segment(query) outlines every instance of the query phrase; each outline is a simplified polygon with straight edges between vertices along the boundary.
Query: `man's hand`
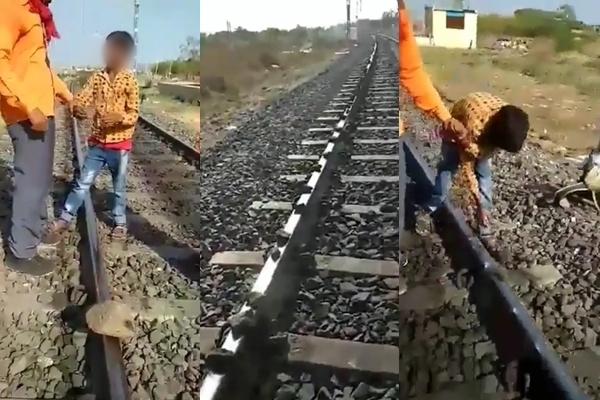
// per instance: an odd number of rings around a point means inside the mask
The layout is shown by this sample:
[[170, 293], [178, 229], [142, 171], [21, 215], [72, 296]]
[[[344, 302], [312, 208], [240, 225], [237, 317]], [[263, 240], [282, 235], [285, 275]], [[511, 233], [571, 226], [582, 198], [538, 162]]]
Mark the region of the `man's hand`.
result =
[[441, 137], [448, 142], [457, 143], [459, 146], [464, 147], [469, 144], [465, 141], [468, 137], [468, 131], [466, 127], [458, 120], [454, 118], [451, 118], [447, 120], [442, 122], [441, 133]]
[[29, 121], [31, 122], [31, 126], [34, 131], [41, 132], [46, 132], [47, 128], [47, 118], [38, 107], [29, 112], [28, 117]]
[[451, 118], [447, 120], [442, 122], [442, 127], [444, 131], [453, 133], [453, 136], [460, 136], [465, 135], [468, 133], [466, 128], [461, 122], [454, 118]]
[[124, 118], [122, 114], [116, 113], [109, 113], [100, 117], [100, 121], [103, 126], [112, 126], [122, 122]]

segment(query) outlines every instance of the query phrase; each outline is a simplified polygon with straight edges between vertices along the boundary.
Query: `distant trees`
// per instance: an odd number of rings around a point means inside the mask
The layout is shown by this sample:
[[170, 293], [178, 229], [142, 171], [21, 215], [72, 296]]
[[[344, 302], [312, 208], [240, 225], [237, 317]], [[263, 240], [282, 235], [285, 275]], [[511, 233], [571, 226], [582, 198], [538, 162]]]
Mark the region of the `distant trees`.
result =
[[500, 36], [523, 37], [533, 38], [538, 37], [546, 37], [554, 40], [556, 51], [570, 51], [585, 43], [586, 36], [576, 32], [588, 29], [584, 24], [576, 19], [575, 8], [565, 3], [553, 11], [529, 8], [516, 10], [512, 16], [490, 15], [480, 15], [478, 22], [479, 33]]

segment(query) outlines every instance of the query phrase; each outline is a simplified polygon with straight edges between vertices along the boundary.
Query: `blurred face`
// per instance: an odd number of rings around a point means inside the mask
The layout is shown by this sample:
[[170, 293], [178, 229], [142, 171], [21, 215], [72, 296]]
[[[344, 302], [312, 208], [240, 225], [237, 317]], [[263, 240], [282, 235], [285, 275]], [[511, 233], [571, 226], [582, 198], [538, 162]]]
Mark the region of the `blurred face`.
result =
[[105, 42], [103, 50], [103, 56], [105, 64], [110, 67], [119, 67], [126, 63], [127, 58], [127, 54], [121, 49], [113, 44], [109, 42]]

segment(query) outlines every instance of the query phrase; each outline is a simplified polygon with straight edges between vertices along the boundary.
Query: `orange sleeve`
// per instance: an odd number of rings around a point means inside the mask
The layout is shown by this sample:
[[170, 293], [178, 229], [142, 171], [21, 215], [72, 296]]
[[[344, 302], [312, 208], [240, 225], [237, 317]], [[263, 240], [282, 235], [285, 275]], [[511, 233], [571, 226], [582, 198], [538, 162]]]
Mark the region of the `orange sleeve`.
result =
[[56, 95], [65, 103], [69, 103], [69, 102], [73, 101], [73, 96], [67, 86], [57, 74], [53, 70], [52, 72], [53, 82]]
[[136, 78], [132, 76], [127, 84], [127, 96], [125, 100], [125, 111], [121, 125], [128, 127], [136, 126], [139, 114], [139, 89], [138, 84]]
[[28, 113], [37, 107], [28, 94], [18, 76], [10, 64], [10, 58], [12, 50], [20, 35], [20, 27], [19, 23], [20, 19], [17, 11], [9, 5], [12, 2], [2, 2], [2, 12], [0, 12], [0, 95], [7, 99], [8, 103], [15, 106]]
[[401, 84], [413, 99], [417, 107], [426, 113], [433, 116], [439, 120], [444, 121], [451, 118], [450, 113], [443, 103], [439, 94], [433, 85], [429, 77], [424, 70], [421, 58], [408, 15], [407, 10], [400, 10], [399, 39], [399, 79]]

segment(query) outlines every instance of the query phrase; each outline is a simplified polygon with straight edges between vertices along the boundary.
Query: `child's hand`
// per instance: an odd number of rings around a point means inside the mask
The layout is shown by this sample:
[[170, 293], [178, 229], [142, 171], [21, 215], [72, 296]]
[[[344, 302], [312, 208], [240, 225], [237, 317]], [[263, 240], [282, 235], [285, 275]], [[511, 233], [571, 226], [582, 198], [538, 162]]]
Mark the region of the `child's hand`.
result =
[[72, 114], [73, 116], [78, 119], [84, 119], [89, 117], [88, 113], [85, 108], [79, 105], [75, 104], [73, 105]]
[[101, 117], [101, 121], [102, 125], [107, 126], [109, 126], [117, 124], [123, 121], [123, 115], [122, 115], [118, 113], [109, 113]]

